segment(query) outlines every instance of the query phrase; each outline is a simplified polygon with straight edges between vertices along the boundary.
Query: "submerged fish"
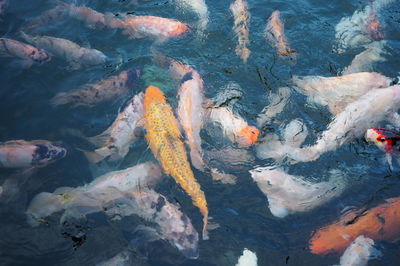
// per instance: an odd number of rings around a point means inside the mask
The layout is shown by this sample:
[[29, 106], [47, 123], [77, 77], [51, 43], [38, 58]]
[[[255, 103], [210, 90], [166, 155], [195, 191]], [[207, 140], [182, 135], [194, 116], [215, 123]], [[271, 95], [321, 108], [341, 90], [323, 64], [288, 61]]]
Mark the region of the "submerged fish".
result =
[[341, 194], [343, 192], [344, 186], [343, 177], [341, 173], [334, 171], [331, 173], [331, 177], [329, 181], [325, 182], [314, 183], [306, 180], [302, 177], [290, 175], [282, 170], [271, 167], [259, 167], [250, 171], [250, 172], [253, 179], [264, 194], [267, 196], [271, 213], [275, 216], [281, 218], [293, 213], [310, 211], [322, 205]]
[[137, 83], [140, 74], [138, 70], [132, 69], [126, 71], [122, 71], [119, 75], [112, 76], [95, 83], [87, 84], [80, 87], [82, 88], [66, 92], [59, 93], [51, 100], [51, 104], [55, 106], [67, 104], [72, 104], [73, 107], [82, 106], [93, 107], [106, 101], [117, 100], [124, 96], [127, 96], [131, 90]]
[[13, 140], [1, 143], [0, 144], [0, 168], [19, 168], [42, 167], [61, 159], [65, 157], [67, 153], [66, 148], [59, 144], [44, 140], [25, 141], [23, 140]]
[[309, 101], [320, 105], [327, 106], [332, 114], [338, 114], [344, 110], [349, 103], [353, 102], [372, 89], [381, 88], [386, 88], [393, 85], [393, 80], [378, 73], [361, 72], [342, 76], [334, 77], [310, 76], [294, 76], [292, 80], [295, 85], [295, 89], [299, 92], [307, 96], [308, 96]]
[[381, 41], [377, 41], [370, 44], [364, 46], [365, 50], [359, 54], [355, 56], [351, 63], [341, 74], [344, 75], [361, 72], [366, 72], [373, 71], [373, 65], [378, 62], [383, 62], [387, 60], [382, 56], [387, 53], [385, 50], [385, 46], [387, 45], [387, 41], [383, 40]]
[[396, 156], [396, 159], [399, 160], [400, 152], [400, 132], [394, 130], [382, 128], [372, 128], [368, 129], [365, 135], [365, 139], [369, 142], [373, 143], [382, 151], [386, 153], [386, 158], [388, 162], [391, 169], [393, 169], [392, 160], [392, 156]]
[[88, 66], [102, 64], [106, 62], [106, 56], [101, 52], [95, 49], [91, 49], [79, 46], [79, 45], [71, 41], [65, 39], [48, 36], [30, 36], [21, 31], [22, 38], [29, 43], [33, 44], [37, 47], [45, 50], [54, 56], [61, 58], [67, 61], [74, 69], [78, 69], [84, 66]]
[[158, 54], [155, 60], [158, 64], [168, 69], [172, 77], [177, 78], [180, 82], [180, 86], [178, 91], [179, 99], [177, 111], [180, 124], [184, 131], [186, 138], [186, 142], [190, 148], [190, 155], [191, 161], [194, 167], [202, 171], [206, 168], [205, 164], [203, 160], [203, 154], [201, 144], [200, 132], [204, 123], [205, 110], [203, 106], [205, 99], [203, 81], [199, 73], [194, 69], [188, 65], [183, 64], [171, 58]]
[[128, 152], [131, 144], [135, 142], [138, 138], [136, 131], [144, 126], [143, 123], [144, 114], [143, 99], [143, 93], [139, 93], [130, 100], [125, 108], [117, 117], [109, 128], [99, 135], [89, 138], [89, 141], [96, 145], [99, 148], [92, 152], [85, 152], [85, 154], [90, 161], [96, 163], [110, 156], [110, 162], [124, 158]]
[[313, 235], [310, 241], [310, 251], [315, 254], [342, 253], [359, 235], [363, 235], [374, 240], [380, 240], [390, 242], [395, 242], [400, 240], [400, 198], [390, 198], [384, 203], [378, 206], [368, 210], [362, 209], [353, 211], [349, 213], [344, 217], [338, 221], [330, 225], [324, 227], [316, 231]]
[[60, 222], [68, 218], [79, 218], [87, 214], [102, 211], [104, 205], [116, 199], [121, 198], [121, 193], [127, 191], [138, 191], [142, 189], [151, 188], [157, 184], [161, 177], [161, 170], [159, 166], [149, 162], [141, 164], [122, 170], [110, 172], [95, 179], [90, 184], [75, 188], [70, 188], [62, 187], [54, 191], [53, 193], [43, 192], [35, 196], [30, 203], [27, 209], [26, 213], [28, 217], [28, 221], [31, 226], [38, 226], [47, 217], [57, 212], [65, 210]]
[[377, 40], [381, 40], [383, 36], [381, 24], [377, 18], [377, 14], [384, 8], [391, 3], [395, 2], [397, 0], [374, 0], [362, 10], [356, 10], [352, 16], [342, 18], [339, 23], [335, 27], [335, 36], [338, 42], [337, 47], [337, 52], [342, 53], [348, 49], [355, 48]]
[[257, 118], [257, 125], [260, 129], [261, 128], [266, 125], [271, 123], [274, 118], [283, 111], [287, 104], [288, 104], [291, 93], [289, 88], [285, 87], [281, 87], [283, 88], [279, 88], [277, 93], [271, 93], [269, 97], [270, 103], [265, 107], [263, 109]]
[[3, 17], [5, 14], [9, 4], [9, 0], [0, 0], [0, 22], [4, 21], [3, 20]]
[[116, 215], [125, 216], [136, 214], [145, 220], [156, 224], [159, 234], [178, 249], [183, 255], [189, 258], [195, 259], [199, 257], [198, 242], [198, 234], [194, 228], [190, 220], [185, 214], [180, 211], [178, 207], [171, 203], [163, 196], [152, 190], [136, 191], [124, 193], [125, 196], [111, 203], [111, 206], [106, 206], [107, 209], [106, 214], [110, 216]]
[[207, 233], [208, 211], [206, 199], [204, 193], [195, 178], [188, 161], [184, 145], [181, 140], [181, 136], [178, 125], [171, 108], [167, 103], [163, 94], [157, 87], [151, 86], [146, 89], [144, 104], [145, 108], [145, 126], [147, 131], [146, 138], [149, 144], [151, 151], [161, 164], [165, 172], [173, 177], [178, 184], [191, 196], [194, 205], [198, 207], [203, 216], [203, 239], [208, 239]]
[[284, 25], [279, 16], [280, 16], [280, 12], [281, 11], [277, 10], [273, 12], [268, 20], [267, 25], [264, 32], [266, 38], [270, 45], [277, 48], [280, 55], [289, 56], [291, 56], [293, 60], [294, 59], [295, 51], [289, 47], [289, 45], [284, 32]]
[[286, 157], [293, 160], [293, 162], [306, 162], [315, 160], [320, 157], [323, 153], [335, 150], [352, 140], [363, 136], [368, 129], [378, 125], [381, 121], [388, 121], [399, 127], [400, 123], [400, 118], [397, 112], [400, 101], [400, 86], [396, 85], [388, 88], [376, 89], [372, 89], [357, 100], [347, 105], [345, 109], [335, 117], [328, 127], [320, 136], [314, 145], [298, 148], [285, 145], [279, 145], [279, 143], [274, 147], [275, 151], [268, 153], [269, 156], [263, 158], [274, 158], [279, 160]]
[[206, 4], [204, 0], [175, 0], [176, 3], [178, 8], [191, 11], [195, 13], [198, 17], [199, 21], [197, 26], [198, 30], [202, 33], [207, 28], [208, 20], [208, 9]]
[[243, 118], [238, 115], [234, 114], [230, 108], [224, 107], [220, 107], [216, 108], [208, 108], [208, 117], [210, 121], [216, 123], [221, 126], [221, 128], [225, 136], [226, 136], [233, 142], [237, 142], [240, 147], [247, 147], [255, 144], [258, 138], [260, 132], [257, 128], [253, 126], [249, 126], [247, 122]]
[[247, 63], [248, 58], [251, 52], [247, 47], [249, 44], [249, 33], [250, 15], [248, 9], [247, 2], [244, 0], [236, 0], [230, 5], [230, 9], [233, 15], [234, 19], [234, 24], [233, 29], [237, 36], [238, 40], [238, 44], [235, 50], [237, 55], [242, 59], [244, 63]]
[[24, 67], [29, 67], [35, 63], [40, 64], [45, 63], [51, 60], [51, 56], [45, 51], [37, 48], [28, 44], [23, 43], [15, 40], [4, 38], [0, 38], [0, 57], [14, 57], [20, 59]]
[[119, 27], [124, 31], [122, 33], [129, 36], [134, 39], [139, 38], [148, 38], [157, 40], [158, 42], [162, 42], [169, 38], [174, 37], [179, 37], [190, 31], [189, 27], [184, 23], [173, 19], [151, 16], [139, 16], [127, 15], [122, 19], [122, 23]]
[[340, 266], [366, 266], [369, 260], [381, 256], [381, 253], [373, 247], [375, 242], [369, 238], [363, 236], [365, 235], [360, 235], [349, 245], [343, 254], [340, 259]]

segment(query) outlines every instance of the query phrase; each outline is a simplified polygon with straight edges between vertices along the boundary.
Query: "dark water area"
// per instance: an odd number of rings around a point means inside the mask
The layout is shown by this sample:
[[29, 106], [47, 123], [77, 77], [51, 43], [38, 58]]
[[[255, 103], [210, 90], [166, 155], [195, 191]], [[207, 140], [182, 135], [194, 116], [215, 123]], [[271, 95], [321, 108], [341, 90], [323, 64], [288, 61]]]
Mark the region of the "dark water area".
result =
[[[175, 59], [189, 64], [198, 70], [204, 81], [206, 96], [212, 98], [224, 86], [234, 81], [242, 87], [243, 96], [234, 107], [251, 125], [255, 125], [257, 116], [268, 103], [268, 95], [283, 86], [289, 86], [292, 75], [337, 76], [362, 49], [352, 49], [343, 54], [336, 54], [332, 48], [335, 43], [335, 26], [342, 18], [367, 5], [370, 1], [327, 1], [315, 0], [283, 1], [277, 0], [265, 1], [247, 0], [251, 16], [249, 48], [252, 52], [246, 65], [235, 53], [236, 38], [232, 29], [233, 19], [229, 9], [230, 1], [207, 1], [209, 21], [204, 37], [199, 37], [195, 33], [159, 44], [147, 39], [130, 39], [116, 30], [91, 29], [74, 19], [61, 20], [57, 23], [41, 27], [37, 33], [68, 39], [84, 46], [100, 50], [109, 58], [106, 64], [73, 70], [62, 59], [54, 59], [48, 63], [26, 69], [14, 68], [12, 59], [0, 57], [0, 141], [44, 139], [66, 143], [69, 152], [66, 158], [34, 171], [19, 188], [18, 192], [11, 200], [0, 202], [0, 265], [94, 265], [114, 256], [129, 245], [128, 235], [143, 221], [134, 215], [118, 221], [111, 221], [101, 213], [89, 215], [86, 220], [76, 224], [59, 224], [60, 215], [52, 215], [47, 224], [32, 228], [27, 224], [25, 211], [32, 198], [40, 192], [51, 192], [60, 187], [77, 187], [89, 183], [99, 175], [148, 161], [155, 160], [144, 139], [133, 144], [129, 153], [121, 162], [90, 164], [78, 148], [88, 148], [82, 140], [68, 133], [70, 129], [78, 129], [86, 136], [93, 136], [105, 131], [130, 98], [150, 85], [157, 85], [163, 90], [172, 106], [177, 107], [177, 86], [165, 72], [153, 65], [151, 46]], [[310, 253], [308, 242], [313, 231], [338, 219], [345, 208], [354, 207], [376, 206], [388, 198], [400, 196], [400, 165], [395, 162], [393, 171], [389, 170], [384, 154], [374, 146], [358, 139], [309, 163], [284, 164], [284, 170], [314, 182], [325, 181], [331, 168], [342, 172], [347, 184], [346, 189], [340, 196], [309, 212], [293, 214], [284, 218], [273, 217], [268, 207], [268, 200], [250, 177], [249, 170], [259, 166], [274, 165], [273, 160], [256, 160], [254, 147], [247, 150], [255, 160], [235, 167], [226, 165], [226, 171], [238, 177], [237, 185], [230, 185], [212, 181], [210, 176], [194, 169], [195, 176], [205, 193], [213, 223], [217, 223], [219, 227], [210, 231], [210, 239], [199, 243], [200, 257], [195, 260], [187, 259], [165, 240], [131, 247], [137, 258], [134, 265], [235, 265], [244, 248], [257, 253], [258, 265], [331, 265], [339, 263], [339, 255], [320, 256]], [[142, 69], [143, 74], [137, 86], [121, 100], [90, 107], [51, 106], [50, 101], [57, 93], [76, 89], [81, 85], [105, 78], [133, 67]], [[126, 1], [104, 1], [86, 0], [69, 2], [85, 5], [103, 13], [149, 15], [172, 18], [194, 25], [197, 19], [193, 14], [176, 9], [174, 1], [140, 1], [134, 5], [128, 5]], [[294, 91], [287, 107], [273, 122], [265, 127], [265, 131], [278, 131], [281, 126], [297, 118], [302, 119], [310, 130], [305, 144], [314, 143], [319, 133], [326, 128], [332, 117], [326, 108], [309, 106], [306, 97]], [[20, 40], [19, 29], [53, 6], [55, 1], [35, 0], [10, 0], [10, 5], [0, 25], [1, 37]], [[385, 36], [390, 48], [385, 61], [375, 65], [374, 71], [393, 78], [399, 76], [400, 50], [400, 2], [395, 2], [381, 12], [385, 27]], [[296, 63], [281, 59], [266, 41], [263, 33], [268, 17], [278, 8], [284, 21], [286, 36], [297, 53]], [[171, 177], [167, 176], [156, 189], [189, 216], [197, 231], [201, 232], [202, 218], [198, 210]], [[367, 265], [400, 265], [400, 243], [375, 242], [383, 257], [371, 261]], [[9, 169], [0, 169], [0, 182], [21, 172]], [[206, 132], [202, 132], [204, 146], [211, 147], [217, 142]]]

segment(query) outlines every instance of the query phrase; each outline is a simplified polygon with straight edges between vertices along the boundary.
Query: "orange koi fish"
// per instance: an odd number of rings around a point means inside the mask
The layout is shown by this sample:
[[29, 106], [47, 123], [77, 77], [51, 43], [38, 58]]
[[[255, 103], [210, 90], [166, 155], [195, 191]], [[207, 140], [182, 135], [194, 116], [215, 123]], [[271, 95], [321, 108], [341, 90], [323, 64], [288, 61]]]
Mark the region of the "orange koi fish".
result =
[[173, 177], [178, 184], [191, 196], [194, 205], [198, 207], [203, 216], [203, 239], [208, 239], [206, 228], [208, 219], [208, 210], [205, 195], [200, 186], [197, 182], [191, 169], [179, 129], [178, 124], [173, 114], [172, 109], [167, 103], [161, 90], [153, 86], [146, 88], [144, 103], [145, 113], [145, 126], [147, 131], [146, 138], [149, 144], [151, 151], [161, 164], [165, 172]]
[[273, 12], [268, 20], [267, 25], [265, 31], [265, 36], [269, 43], [273, 46], [277, 47], [279, 55], [289, 56], [293, 56], [295, 54], [295, 50], [291, 49], [289, 46], [288, 42], [284, 33], [284, 25], [282, 21], [281, 21], [279, 17], [281, 12], [277, 10]]
[[376, 207], [369, 210], [356, 210], [351, 212], [337, 222], [317, 230], [312, 237], [310, 241], [310, 248], [312, 253], [317, 254], [342, 253], [349, 245], [353, 241], [360, 235], [363, 235], [374, 240], [381, 240], [391, 242], [395, 242], [400, 240], [400, 198], [391, 198], [384, 203]]
[[233, 29], [237, 35], [238, 39], [238, 44], [236, 47], [236, 54], [242, 59], [244, 63], [247, 63], [247, 60], [251, 52], [247, 47], [249, 44], [249, 32], [250, 16], [248, 10], [247, 2], [244, 0], [236, 0], [230, 5], [230, 9], [234, 17], [234, 24]]

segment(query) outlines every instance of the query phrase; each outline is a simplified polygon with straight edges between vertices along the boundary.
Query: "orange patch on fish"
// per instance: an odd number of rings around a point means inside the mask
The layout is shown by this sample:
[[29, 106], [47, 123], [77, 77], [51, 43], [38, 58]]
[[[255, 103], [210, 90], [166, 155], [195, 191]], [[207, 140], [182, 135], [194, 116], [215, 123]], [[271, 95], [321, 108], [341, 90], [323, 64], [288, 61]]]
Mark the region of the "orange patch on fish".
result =
[[367, 211], [353, 211], [337, 222], [316, 231], [310, 241], [310, 251], [315, 254], [342, 253], [349, 245], [355, 239], [360, 235], [362, 235], [375, 240], [381, 240], [390, 242], [394, 242], [400, 240], [400, 198], [391, 198], [384, 203]]
[[259, 134], [260, 132], [256, 127], [252, 126], [247, 126], [237, 132], [235, 132], [235, 135], [239, 138], [238, 142], [242, 147], [246, 146], [250, 146], [255, 144], [258, 139]]

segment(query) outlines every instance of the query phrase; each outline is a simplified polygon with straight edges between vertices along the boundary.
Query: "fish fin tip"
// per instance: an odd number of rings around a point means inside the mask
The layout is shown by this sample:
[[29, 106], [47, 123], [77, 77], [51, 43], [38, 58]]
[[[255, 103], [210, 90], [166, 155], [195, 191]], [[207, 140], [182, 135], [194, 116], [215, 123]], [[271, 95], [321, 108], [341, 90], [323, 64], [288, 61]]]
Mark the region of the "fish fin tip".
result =
[[108, 156], [106, 156], [99, 154], [95, 151], [83, 151], [85, 155], [89, 162], [93, 163], [97, 163], [105, 159]]

